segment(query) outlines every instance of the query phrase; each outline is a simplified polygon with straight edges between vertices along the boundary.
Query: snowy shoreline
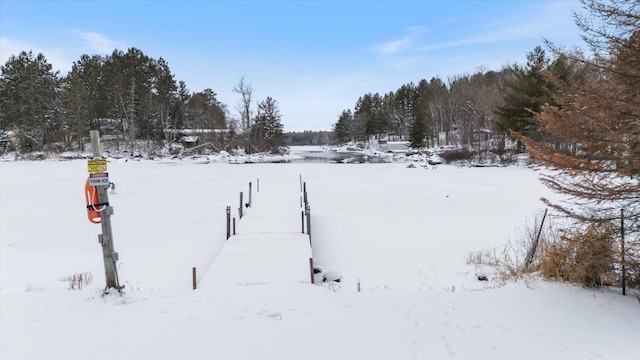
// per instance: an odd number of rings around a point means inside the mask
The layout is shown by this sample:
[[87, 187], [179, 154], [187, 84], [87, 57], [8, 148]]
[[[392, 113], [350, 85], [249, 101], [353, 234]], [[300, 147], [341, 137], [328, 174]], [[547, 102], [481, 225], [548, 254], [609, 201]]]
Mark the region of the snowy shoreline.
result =
[[[110, 179], [117, 184], [117, 192], [110, 199], [115, 209], [113, 220], [115, 249], [120, 254], [119, 273], [126, 293], [103, 296], [104, 274], [97, 236], [101, 228], [87, 221], [82, 189], [87, 173], [86, 160], [0, 162], [0, 358], [5, 359], [174, 359], [178, 358], [199, 359], [438, 359], [452, 357], [464, 359], [635, 359], [640, 322], [638, 300], [633, 296], [623, 297], [615, 288], [589, 289], [532, 278], [515, 282], [477, 281], [476, 268], [466, 262], [469, 252], [502, 248], [528, 216], [541, 209], [540, 196], [554, 196], [537, 180], [537, 172], [525, 167], [478, 168], [439, 166], [432, 171], [421, 171], [401, 163], [331, 165], [323, 163], [257, 164], [245, 167], [221, 162], [201, 167], [197, 161], [127, 161], [118, 158], [109, 162]], [[191, 291], [191, 267], [197, 267], [205, 275], [224, 245], [225, 207], [238, 204], [238, 191], [246, 191], [248, 182], [260, 179], [260, 192], [267, 192], [277, 184], [298, 187], [300, 177], [306, 182], [313, 211], [314, 244], [312, 257], [324, 268], [341, 272], [344, 280], [338, 285], [323, 287], [306, 283], [233, 286], [207, 286]], [[93, 273], [93, 282], [79, 290], [69, 290], [69, 276], [79, 272]], [[105, 335], [116, 346], [104, 346]], [[262, 201], [258, 192], [253, 201]]]

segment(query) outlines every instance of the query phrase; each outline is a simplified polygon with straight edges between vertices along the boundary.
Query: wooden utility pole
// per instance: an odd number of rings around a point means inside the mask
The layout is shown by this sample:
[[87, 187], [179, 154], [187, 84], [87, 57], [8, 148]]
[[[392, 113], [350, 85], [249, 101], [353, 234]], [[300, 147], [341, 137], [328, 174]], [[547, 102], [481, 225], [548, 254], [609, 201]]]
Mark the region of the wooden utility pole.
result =
[[[118, 280], [116, 263], [118, 259], [118, 255], [114, 250], [112, 230], [110, 217], [113, 213], [113, 208], [109, 205], [108, 190], [107, 192], [108, 184], [105, 186], [96, 186], [99, 201], [100, 205], [103, 209], [100, 213], [101, 224], [102, 228], [102, 234], [98, 234], [99, 242], [102, 246], [105, 272], [106, 282], [106, 289], [113, 288], [119, 291], [121, 288]], [[99, 130], [91, 130], [90, 135], [92, 150], [94, 158], [102, 159]]]

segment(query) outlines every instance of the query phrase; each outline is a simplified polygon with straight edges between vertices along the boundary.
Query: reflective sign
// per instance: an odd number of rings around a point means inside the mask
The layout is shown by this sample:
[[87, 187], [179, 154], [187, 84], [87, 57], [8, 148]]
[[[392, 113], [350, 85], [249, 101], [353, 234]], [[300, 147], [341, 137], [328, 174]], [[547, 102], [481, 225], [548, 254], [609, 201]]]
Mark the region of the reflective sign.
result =
[[91, 159], [87, 161], [88, 171], [90, 174], [93, 173], [106, 173], [107, 171], [107, 160], [105, 159]]

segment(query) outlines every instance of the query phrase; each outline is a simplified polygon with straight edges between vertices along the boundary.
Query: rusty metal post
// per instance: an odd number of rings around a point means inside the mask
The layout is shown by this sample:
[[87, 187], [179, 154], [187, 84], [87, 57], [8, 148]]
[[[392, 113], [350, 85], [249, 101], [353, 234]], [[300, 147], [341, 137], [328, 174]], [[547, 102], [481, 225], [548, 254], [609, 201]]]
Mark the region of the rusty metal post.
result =
[[311, 258], [309, 258], [310, 272], [311, 283], [314, 284], [315, 284], [315, 278], [314, 274], [313, 259]]

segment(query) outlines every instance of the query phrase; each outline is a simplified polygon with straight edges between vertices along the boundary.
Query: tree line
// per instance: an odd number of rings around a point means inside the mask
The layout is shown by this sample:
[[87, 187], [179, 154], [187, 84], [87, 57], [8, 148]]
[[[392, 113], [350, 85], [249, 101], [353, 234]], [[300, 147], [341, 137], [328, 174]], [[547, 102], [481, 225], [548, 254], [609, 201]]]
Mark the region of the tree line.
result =
[[[542, 76], [546, 70], [559, 75], [566, 70], [565, 56], [548, 55], [540, 45], [526, 55], [527, 61], [524, 65], [517, 64], [507, 65], [498, 71], [481, 69], [473, 73], [450, 77], [446, 82], [439, 77], [404, 84], [396, 90], [384, 94], [366, 93], [358, 98], [353, 109], [343, 110], [332, 129], [336, 143], [345, 143], [351, 141], [366, 141], [383, 138], [409, 141], [411, 147], [416, 149], [446, 145], [459, 145], [466, 146], [481, 145], [498, 152], [504, 151], [506, 138], [514, 138], [511, 131], [532, 133], [536, 128], [532, 112], [539, 111], [543, 104], [552, 101], [550, 92], [554, 87]], [[518, 152], [524, 151], [523, 142], [518, 141]]]
[[464, 74], [449, 78], [447, 82], [438, 77], [434, 77], [429, 80], [421, 79], [417, 83], [411, 82], [385, 94], [367, 93], [358, 98], [353, 109], [347, 109], [342, 112], [333, 127], [335, 140], [340, 143], [350, 141], [365, 141], [372, 138], [386, 138], [410, 141], [412, 148], [421, 148], [428, 146], [462, 144], [473, 144], [477, 139], [473, 136], [479, 131], [493, 131], [496, 127], [496, 118], [494, 111], [497, 106], [503, 103], [503, 97], [507, 89], [507, 84], [514, 79], [514, 68], [506, 66], [500, 71], [481, 71], [471, 74]]
[[541, 175], [542, 183], [565, 197], [563, 202], [542, 199], [547, 204], [572, 221], [557, 232], [557, 238], [544, 246], [538, 269], [545, 276], [591, 285], [601, 285], [603, 276], [615, 275], [620, 285], [640, 288], [640, 6], [633, 0], [580, 0], [584, 13], [574, 12], [574, 19], [589, 50], [562, 48], [550, 42], [544, 42], [549, 52], [538, 46], [528, 53], [526, 64], [506, 66], [501, 71], [483, 71], [451, 78], [446, 83], [439, 78], [408, 83], [386, 94], [366, 93], [358, 98], [353, 109], [343, 110], [333, 128], [335, 141], [341, 142], [396, 138], [409, 141], [412, 148], [453, 144], [471, 146], [487, 142], [486, 134], [490, 134], [489, 149], [499, 152], [504, 149], [504, 139], [513, 138], [516, 152], [528, 152], [536, 163], [560, 170], [549, 175]]
[[69, 73], [64, 76], [54, 70], [43, 54], [24, 51], [11, 56], [1, 68], [0, 85], [0, 130], [5, 136], [10, 132], [15, 133], [19, 140], [14, 143], [2, 141], [5, 151], [15, 143], [21, 151], [42, 150], [57, 146], [67, 149], [83, 149], [90, 129], [99, 130], [104, 136], [121, 140], [124, 146], [130, 146], [132, 151], [141, 139], [161, 146], [174, 140], [180, 135], [179, 129], [218, 130], [201, 133], [216, 148], [230, 150], [242, 145], [248, 151], [278, 151], [285, 143], [277, 100], [269, 97], [259, 102], [256, 115], [250, 112], [251, 86], [242, 79], [237, 87], [244, 100], [250, 99], [242, 115], [242, 123], [231, 116], [227, 105], [219, 101], [215, 92], [209, 88], [199, 92], [191, 92], [184, 81], [176, 81], [167, 62], [161, 57], [155, 60], [134, 47], [125, 52], [116, 49], [109, 56], [83, 55], [73, 64]]
[[[239, 119], [232, 116], [228, 105], [219, 101], [215, 92], [209, 88], [199, 92], [191, 92], [184, 81], [176, 81], [167, 62], [161, 57], [155, 60], [134, 47], [125, 52], [116, 49], [109, 56], [82, 55], [65, 77], [53, 70], [44, 55], [25, 51], [11, 57], [1, 68], [0, 85], [0, 131], [12, 131], [18, 134], [21, 151], [40, 150], [56, 146], [66, 149], [84, 149], [87, 131], [93, 129], [118, 140], [132, 151], [141, 139], [160, 146], [175, 141], [180, 129], [216, 130], [200, 133], [201, 137], [218, 149], [230, 150], [240, 146], [249, 152], [278, 151], [286, 144], [315, 144], [320, 142], [314, 137], [283, 133], [282, 116], [275, 100], [268, 98], [257, 103], [258, 112], [252, 112], [252, 87], [243, 77], [233, 89], [241, 98], [236, 107]], [[385, 138], [410, 141], [413, 148], [440, 145], [483, 145], [501, 153], [512, 129], [517, 130], [526, 123], [517, 112], [523, 108], [519, 97], [545, 93], [547, 85], [541, 79], [540, 63], [555, 68], [556, 59], [550, 63], [543, 50], [538, 47], [528, 54], [528, 64], [507, 66], [498, 71], [479, 71], [452, 77], [446, 82], [439, 77], [406, 84], [384, 95], [367, 93], [357, 99], [354, 110], [343, 110], [327, 139], [321, 132], [321, 139], [335, 143]], [[543, 95], [530, 100], [531, 109], [537, 109], [531, 101], [541, 104], [546, 100]]]

